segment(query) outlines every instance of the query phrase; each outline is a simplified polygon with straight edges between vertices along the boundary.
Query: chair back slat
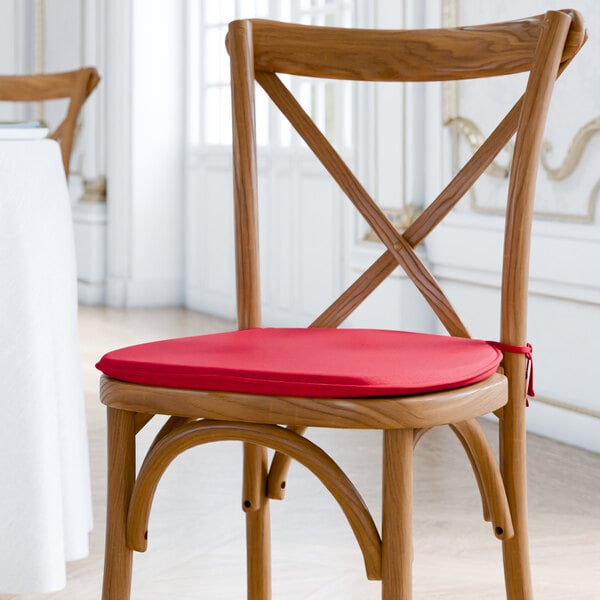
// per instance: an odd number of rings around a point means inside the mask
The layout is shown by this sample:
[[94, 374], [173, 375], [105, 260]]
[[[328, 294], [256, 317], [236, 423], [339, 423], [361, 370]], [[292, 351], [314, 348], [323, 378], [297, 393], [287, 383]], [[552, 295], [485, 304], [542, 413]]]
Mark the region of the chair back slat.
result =
[[258, 71], [255, 78], [314, 153], [390, 252], [398, 263], [421, 292], [425, 299], [451, 335], [468, 337], [467, 330], [449, 301], [435, 280], [404, 238], [396, 229], [323, 134], [289, 91], [274, 74]]
[[398, 267], [398, 263], [390, 251], [386, 250], [369, 268], [362, 273], [352, 285], [348, 288], [326, 309], [311, 323], [310, 327], [328, 327], [335, 328], [342, 324], [363, 301]]

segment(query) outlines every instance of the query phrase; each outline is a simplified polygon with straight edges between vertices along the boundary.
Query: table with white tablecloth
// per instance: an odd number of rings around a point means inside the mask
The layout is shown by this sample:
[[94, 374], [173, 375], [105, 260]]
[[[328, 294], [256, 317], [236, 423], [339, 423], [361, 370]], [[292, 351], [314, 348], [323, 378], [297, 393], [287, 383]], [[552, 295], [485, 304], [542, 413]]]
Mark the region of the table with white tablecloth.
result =
[[88, 536], [92, 523], [88, 451], [77, 321], [77, 293], [74, 240], [69, 197], [58, 144], [50, 139], [38, 140], [0, 140], [0, 593], [42, 593], [59, 589], [65, 586], [65, 562], [87, 556]]

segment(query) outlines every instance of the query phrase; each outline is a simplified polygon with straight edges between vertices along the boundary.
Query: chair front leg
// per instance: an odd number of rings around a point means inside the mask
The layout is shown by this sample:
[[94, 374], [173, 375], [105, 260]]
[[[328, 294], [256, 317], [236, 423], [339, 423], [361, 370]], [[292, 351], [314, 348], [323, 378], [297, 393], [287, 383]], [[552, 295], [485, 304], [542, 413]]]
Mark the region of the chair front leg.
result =
[[135, 479], [135, 438], [136, 432], [135, 413], [108, 407], [108, 493], [104, 574], [102, 600], [130, 600], [132, 560], [132, 551], [127, 544], [127, 515], [132, 491]]
[[413, 462], [413, 430], [409, 429], [384, 431], [383, 459], [383, 500], [382, 523], [382, 600], [412, 600], [412, 563], [413, 559], [412, 528]]

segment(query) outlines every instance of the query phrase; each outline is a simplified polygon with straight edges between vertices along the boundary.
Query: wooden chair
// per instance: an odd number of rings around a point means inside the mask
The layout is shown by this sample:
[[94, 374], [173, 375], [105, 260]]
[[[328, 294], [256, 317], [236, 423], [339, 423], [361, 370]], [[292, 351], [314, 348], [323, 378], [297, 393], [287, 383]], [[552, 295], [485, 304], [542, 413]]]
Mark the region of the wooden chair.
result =
[[68, 177], [70, 161], [78, 115], [84, 103], [101, 79], [94, 67], [87, 67], [67, 72], [29, 75], [10, 75], [0, 76], [0, 101], [23, 102], [40, 102], [48, 100], [69, 99], [67, 114], [60, 124], [50, 133], [49, 137], [56, 140], [60, 143], [62, 157], [65, 173]]
[[[531, 357], [526, 330], [528, 259], [535, 180], [544, 123], [554, 82], [579, 49], [587, 37], [579, 13], [566, 9], [514, 22], [441, 30], [372, 31], [313, 27], [258, 20], [232, 21], [226, 42], [231, 57], [238, 310], [239, 331], [156, 342], [113, 351], [101, 358], [101, 399], [108, 408], [108, 513], [103, 600], [129, 599], [132, 552], [146, 550], [148, 516], [158, 481], [171, 461], [188, 448], [218, 440], [241, 440], [244, 444], [243, 509], [247, 517], [248, 599], [270, 599], [269, 498], [282, 498], [290, 458], [300, 461], [321, 480], [340, 504], [363, 552], [367, 578], [381, 579], [383, 600], [411, 599], [411, 503], [413, 446], [431, 427], [449, 424], [464, 446], [479, 484], [485, 517], [503, 543], [507, 598], [531, 599], [527, 533], [525, 450], [526, 381]], [[459, 173], [403, 234], [398, 233], [275, 73], [369, 81], [434, 81], [497, 76], [530, 71], [525, 93]], [[254, 108], [254, 80], [263, 87], [387, 247], [379, 259], [306, 329], [262, 329], [260, 317], [256, 146]], [[501, 327], [498, 344], [470, 339], [467, 329], [414, 250], [468, 190], [516, 132], [517, 136], [509, 184], [502, 286]], [[448, 330], [449, 336], [335, 328], [400, 264]], [[383, 430], [383, 513], [381, 535], [354, 486], [331, 458], [303, 435], [306, 427], [371, 428]], [[155, 414], [171, 415], [151, 446], [136, 477], [135, 442], [137, 434]], [[500, 466], [475, 417], [494, 412], [500, 421]], [[276, 450], [271, 466], [267, 462], [266, 447]]]

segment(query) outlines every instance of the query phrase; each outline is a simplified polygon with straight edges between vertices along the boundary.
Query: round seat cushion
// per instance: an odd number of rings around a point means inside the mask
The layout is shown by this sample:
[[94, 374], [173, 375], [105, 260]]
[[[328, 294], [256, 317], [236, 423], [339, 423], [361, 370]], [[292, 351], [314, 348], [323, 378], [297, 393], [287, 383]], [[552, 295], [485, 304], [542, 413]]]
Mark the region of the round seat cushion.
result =
[[275, 395], [329, 398], [391, 396], [409, 395], [455, 388], [481, 381], [495, 373], [503, 354], [485, 341], [437, 335], [397, 331], [365, 329], [283, 328], [254, 328], [230, 332], [165, 340], [127, 347], [107, 353], [95, 366], [106, 375], [122, 381], [153, 386]]

